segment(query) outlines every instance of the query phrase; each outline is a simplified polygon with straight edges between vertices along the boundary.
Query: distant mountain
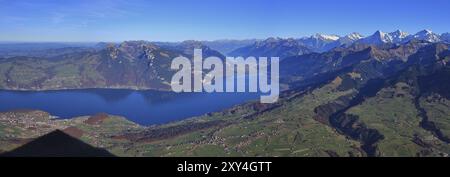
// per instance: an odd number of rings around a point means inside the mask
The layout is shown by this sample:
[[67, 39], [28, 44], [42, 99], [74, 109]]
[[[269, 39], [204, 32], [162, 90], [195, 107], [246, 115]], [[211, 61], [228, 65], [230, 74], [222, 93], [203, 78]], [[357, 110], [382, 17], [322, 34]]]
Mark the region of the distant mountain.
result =
[[441, 38], [439, 34], [434, 33], [430, 30], [423, 30], [413, 35], [409, 35], [408, 33], [399, 30], [389, 33], [387, 33], [380, 31], [375, 32], [374, 34], [365, 38], [363, 38], [357, 41], [357, 43], [370, 44], [377, 45], [389, 43], [396, 43], [394, 44], [404, 43], [413, 40], [421, 40], [429, 42], [437, 42], [441, 41]]
[[195, 42], [200, 43], [205, 46], [208, 46], [210, 49], [215, 50], [219, 52], [224, 55], [225, 55], [234, 50], [238, 48], [253, 44], [254, 43], [260, 40], [254, 39], [237, 40], [229, 39], [223, 39], [225, 40], [221, 40], [201, 41], [190, 40], [179, 42], [151, 42], [154, 44], [163, 47], [174, 47], [183, 43]]
[[392, 39], [385, 33], [380, 31], [376, 31], [373, 35], [366, 37], [357, 41], [358, 43], [367, 44], [381, 44], [391, 42]]
[[[417, 33], [413, 35], [409, 35], [409, 34], [400, 30], [395, 30], [397, 31], [386, 33], [387, 32], [377, 31], [372, 35], [365, 37], [357, 32], [341, 37], [335, 35], [331, 35], [317, 34], [309, 37], [305, 37], [298, 39], [299, 43], [307, 47], [315, 52], [324, 52], [340, 46], [349, 46], [355, 43], [362, 44], [371, 45], [396, 44], [404, 43], [413, 40], [423, 40], [429, 42], [437, 42], [441, 41], [440, 35], [434, 33], [429, 30], [424, 30]], [[449, 38], [445, 36], [441, 38]], [[443, 41], [448, 40], [446, 39], [442, 39]]]
[[189, 40], [178, 43], [174, 45], [163, 46], [163, 48], [165, 48], [180, 52], [186, 55], [192, 56], [194, 51], [194, 49], [202, 49], [203, 55], [206, 56], [216, 56], [223, 59], [224, 57], [224, 55], [218, 51], [217, 51], [206, 45], [203, 42], [199, 41], [192, 40]]
[[441, 34], [441, 40], [446, 42], [450, 43], [450, 33], [445, 33]]
[[353, 43], [358, 40], [363, 38], [363, 35], [362, 35], [358, 33], [354, 32], [354, 33], [349, 34], [343, 37], [341, 37], [336, 41], [335, 42], [339, 43], [334, 45], [334, 46], [349, 45]]
[[57, 49], [61, 48], [78, 47], [92, 47], [96, 45], [98, 43], [90, 42], [84, 42], [86, 43], [80, 42], [0, 42], [0, 50], [15, 50], [19, 51], [20, 50], [27, 51], [36, 50]]
[[324, 52], [328, 51], [337, 47], [346, 47], [351, 45], [356, 41], [363, 38], [364, 37], [360, 34], [355, 32], [342, 37], [334, 41], [326, 43], [325, 45], [318, 49], [315, 50], [318, 52]]
[[116, 43], [108, 42], [100, 42], [96, 44], [92, 47], [98, 49], [103, 49], [109, 46], [117, 45]]
[[254, 43], [259, 40], [253, 39], [238, 40], [224, 39], [226, 40], [221, 40], [205, 41], [201, 41], [201, 43], [209, 47], [214, 50], [216, 50], [220, 52], [225, 55], [234, 50], [245, 46], [250, 45]]
[[381, 31], [377, 31], [372, 35], [365, 38], [363, 38], [357, 41], [357, 43], [368, 44], [372, 44], [377, 45], [387, 43], [395, 43], [402, 42], [407, 36], [407, 34], [398, 30], [397, 31], [389, 33], [386, 33]]
[[73, 137], [59, 130], [54, 131], [36, 139], [18, 148], [0, 155], [0, 156], [13, 157], [114, 157], [114, 155], [104, 149], [96, 148]]
[[21, 43], [15, 42], [13, 43], [0, 43], [0, 58], [5, 58], [18, 56], [41, 57], [51, 57], [64, 54], [75, 52], [79, 52], [87, 50], [94, 50], [95, 43], [73, 43], [65, 42], [67, 43], [61, 42], [31, 42]]
[[306, 46], [316, 52], [321, 52], [326, 51], [334, 47], [329, 45], [329, 44], [339, 40], [340, 37], [336, 35], [316, 34], [314, 35], [309, 37], [305, 37], [298, 39], [298, 42], [303, 45]]
[[440, 40], [440, 36], [438, 34], [434, 33], [430, 30], [423, 30], [413, 35], [408, 37], [406, 40], [416, 39], [421, 40], [427, 41], [430, 42], [439, 42]]
[[405, 43], [412, 40], [421, 40], [429, 42], [449, 41], [449, 34], [445, 33], [441, 35], [434, 33], [430, 30], [423, 30], [413, 35], [407, 33], [400, 30], [395, 30], [397, 31], [386, 33], [388, 32], [377, 31], [371, 35], [366, 37], [358, 33], [352, 33], [348, 35], [341, 37], [334, 35], [328, 35], [318, 34], [308, 37], [300, 38], [299, 42], [312, 50], [316, 52], [324, 52], [340, 46], [349, 46], [354, 43], [370, 45], [396, 44]]
[[409, 35], [408, 33], [404, 32], [401, 31], [401, 30], [397, 30], [388, 34], [390, 36], [392, 44], [393, 43], [397, 43], [404, 42], [405, 40]]
[[19, 57], [34, 57], [49, 58], [58, 56], [66, 54], [81, 52], [93, 51], [97, 50], [95, 48], [87, 47], [66, 47], [62, 48], [55, 48], [36, 50], [28, 50], [24, 49], [20, 50], [3, 50], [2, 52], [0, 48], [0, 58]]
[[301, 44], [296, 40], [292, 38], [285, 39], [281, 38], [273, 38], [273, 37], [262, 41], [258, 41], [251, 45], [239, 48], [229, 53], [230, 56], [236, 56], [234, 57], [241, 56], [246, 57], [250, 56], [259, 57], [261, 56], [266, 57], [279, 57], [282, 59], [291, 56], [307, 54], [313, 52], [309, 48]]

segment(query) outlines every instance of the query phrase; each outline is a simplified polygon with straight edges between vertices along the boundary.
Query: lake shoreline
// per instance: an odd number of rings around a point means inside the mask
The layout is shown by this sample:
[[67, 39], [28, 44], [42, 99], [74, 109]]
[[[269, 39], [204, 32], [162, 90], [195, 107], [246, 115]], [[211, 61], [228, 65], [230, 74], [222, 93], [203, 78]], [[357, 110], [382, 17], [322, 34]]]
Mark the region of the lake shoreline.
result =
[[115, 89], [104, 89], [92, 88], [90, 89], [48, 90], [42, 91], [0, 90], [0, 110], [1, 112], [19, 109], [20, 110], [39, 110], [47, 112], [62, 119], [70, 119], [76, 117], [94, 115], [98, 113], [104, 113], [124, 117], [131, 121], [141, 125], [158, 125], [204, 115], [210, 113], [218, 112], [258, 99], [259, 93], [180, 93], [163, 91], [147, 90]]

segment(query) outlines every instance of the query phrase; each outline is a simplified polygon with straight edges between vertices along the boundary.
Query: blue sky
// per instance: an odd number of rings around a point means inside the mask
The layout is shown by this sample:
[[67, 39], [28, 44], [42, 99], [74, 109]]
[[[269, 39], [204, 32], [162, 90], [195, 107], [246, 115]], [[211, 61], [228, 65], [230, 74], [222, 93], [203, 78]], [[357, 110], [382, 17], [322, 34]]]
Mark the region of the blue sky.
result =
[[353, 32], [359, 32], [366, 35], [370, 34], [377, 30], [392, 31], [399, 29], [412, 33], [425, 29], [431, 29], [436, 33], [450, 32], [450, 0], [395, 0], [332, 0], [316, 0], [312, 1], [288, 0], [126, 0], [0, 0], [0, 41], [119, 41], [128, 40], [177, 41], [191, 39], [200, 40], [229, 39], [264, 38], [272, 36], [285, 37], [298, 37], [320, 33], [344, 35]]

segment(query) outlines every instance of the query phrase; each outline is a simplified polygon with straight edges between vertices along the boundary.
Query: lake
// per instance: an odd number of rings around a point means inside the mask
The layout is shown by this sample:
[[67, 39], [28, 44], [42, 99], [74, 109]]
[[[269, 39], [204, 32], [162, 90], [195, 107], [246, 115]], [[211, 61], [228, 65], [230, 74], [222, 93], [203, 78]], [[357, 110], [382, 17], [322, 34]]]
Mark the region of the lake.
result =
[[81, 90], [38, 91], [12, 91], [0, 90], [0, 111], [8, 111], [16, 109], [36, 109], [48, 112], [52, 115], [62, 118], [70, 118], [80, 116], [91, 115], [102, 112], [110, 114], [123, 116], [132, 121], [142, 125], [160, 124], [205, 114], [211, 112], [217, 112], [248, 101], [259, 99], [259, 93], [181, 93], [154, 91], [142, 91], [109, 89], [85, 89]]

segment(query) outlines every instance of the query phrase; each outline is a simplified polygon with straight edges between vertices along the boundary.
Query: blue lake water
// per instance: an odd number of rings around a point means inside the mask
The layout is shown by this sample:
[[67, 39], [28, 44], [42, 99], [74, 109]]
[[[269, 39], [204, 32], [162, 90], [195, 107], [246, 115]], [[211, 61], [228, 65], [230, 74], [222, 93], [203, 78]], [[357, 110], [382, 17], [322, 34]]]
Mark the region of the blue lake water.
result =
[[53, 115], [63, 118], [70, 118], [80, 116], [91, 115], [102, 112], [110, 114], [123, 116], [134, 122], [144, 125], [159, 124], [179, 120], [212, 112], [220, 111], [238, 104], [253, 100], [259, 99], [259, 93], [181, 93], [154, 91], [142, 91], [107, 89], [84, 89], [82, 90], [39, 91], [10, 91], [0, 90], [0, 111], [8, 111], [16, 109], [36, 109], [46, 111]]

